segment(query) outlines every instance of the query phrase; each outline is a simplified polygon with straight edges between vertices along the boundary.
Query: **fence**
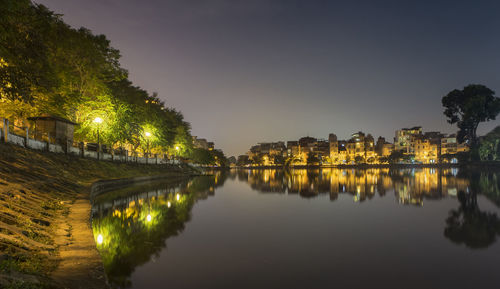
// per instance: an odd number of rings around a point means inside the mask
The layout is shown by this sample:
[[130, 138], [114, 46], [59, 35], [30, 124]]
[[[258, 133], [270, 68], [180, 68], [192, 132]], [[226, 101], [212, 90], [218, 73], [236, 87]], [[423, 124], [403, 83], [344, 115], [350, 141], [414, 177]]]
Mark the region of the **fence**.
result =
[[164, 164], [179, 165], [181, 161], [173, 159], [159, 158], [155, 154], [153, 158], [146, 155], [142, 157], [130, 155], [128, 151], [122, 149], [118, 154], [114, 154], [115, 150], [111, 150], [113, 153], [101, 151], [99, 148], [91, 149], [82, 142], [78, 143], [73, 142], [69, 142], [64, 146], [55, 142], [55, 138], [47, 134], [42, 135], [38, 133], [36, 140], [34, 133], [27, 127], [18, 127], [11, 123], [6, 119], [0, 117], [0, 141], [13, 144], [27, 148], [43, 151], [47, 151], [55, 153], [63, 153], [78, 156], [85, 158], [90, 158], [100, 160], [121, 162], [145, 164]]

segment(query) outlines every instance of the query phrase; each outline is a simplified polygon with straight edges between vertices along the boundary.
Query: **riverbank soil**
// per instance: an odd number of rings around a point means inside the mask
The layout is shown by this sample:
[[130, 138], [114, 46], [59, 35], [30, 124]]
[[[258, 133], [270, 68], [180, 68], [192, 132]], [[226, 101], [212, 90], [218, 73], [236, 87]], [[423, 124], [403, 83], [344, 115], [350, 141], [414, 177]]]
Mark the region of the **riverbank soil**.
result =
[[101, 260], [96, 248], [90, 225], [90, 185], [97, 180], [163, 174], [166, 178], [187, 176], [193, 173], [190, 169], [171, 166], [141, 165], [116, 163], [86, 159], [66, 155], [34, 151], [7, 144], [0, 144], [0, 288], [107, 288]]

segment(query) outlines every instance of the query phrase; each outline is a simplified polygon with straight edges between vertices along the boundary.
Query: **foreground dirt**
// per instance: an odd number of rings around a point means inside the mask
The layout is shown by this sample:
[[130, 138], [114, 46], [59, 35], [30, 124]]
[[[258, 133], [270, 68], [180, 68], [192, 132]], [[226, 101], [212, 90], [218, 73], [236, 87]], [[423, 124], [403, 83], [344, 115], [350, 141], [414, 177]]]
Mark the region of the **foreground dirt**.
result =
[[176, 177], [190, 173], [179, 168], [123, 164], [82, 159], [65, 155], [37, 152], [10, 145], [0, 144], [0, 288], [106, 288], [105, 275], [90, 226], [90, 206], [89, 197], [90, 185], [97, 180], [161, 174]]
[[106, 279], [100, 256], [97, 250], [91, 228], [90, 219], [91, 204], [86, 194], [80, 194], [70, 209], [68, 217], [62, 225], [57, 230], [55, 241], [60, 247], [59, 254], [61, 261], [56, 269], [51, 275], [52, 279], [60, 286], [64, 288], [107, 288], [105, 281]]

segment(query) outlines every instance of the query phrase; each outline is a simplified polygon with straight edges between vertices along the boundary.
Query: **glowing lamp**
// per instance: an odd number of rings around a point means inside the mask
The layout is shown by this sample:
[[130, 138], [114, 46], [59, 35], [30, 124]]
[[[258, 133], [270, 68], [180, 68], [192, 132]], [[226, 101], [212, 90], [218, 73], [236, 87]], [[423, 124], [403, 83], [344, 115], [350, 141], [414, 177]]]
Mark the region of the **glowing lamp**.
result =
[[100, 117], [96, 117], [93, 121], [94, 123], [98, 123], [99, 124], [103, 122], [103, 121]]
[[145, 136], [148, 137], [152, 136], [151, 135], [151, 133], [149, 132], [145, 132]]
[[102, 234], [99, 234], [97, 237], [97, 242], [98, 244], [102, 244], [103, 242], [103, 238]]
[[149, 213], [146, 218], [148, 222], [151, 222], [152, 217], [151, 216]]

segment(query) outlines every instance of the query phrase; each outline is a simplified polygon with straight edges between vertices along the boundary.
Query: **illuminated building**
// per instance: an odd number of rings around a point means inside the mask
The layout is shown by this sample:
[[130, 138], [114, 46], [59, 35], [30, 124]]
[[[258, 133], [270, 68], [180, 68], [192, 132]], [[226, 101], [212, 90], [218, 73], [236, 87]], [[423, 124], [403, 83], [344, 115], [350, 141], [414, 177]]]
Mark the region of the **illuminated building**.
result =
[[384, 137], [379, 137], [376, 144], [375, 149], [376, 154], [381, 157], [388, 157], [394, 150], [394, 144], [387, 142], [386, 141]]
[[413, 153], [411, 150], [411, 143], [414, 137], [421, 137], [422, 135], [422, 127], [418, 126], [417, 127], [409, 128], [404, 128], [395, 132], [395, 138], [394, 140], [395, 150], [399, 151], [403, 151], [408, 154]]
[[430, 140], [423, 138], [415, 138], [412, 143], [412, 150], [415, 155], [415, 159], [417, 162], [425, 164], [436, 163], [438, 162], [439, 153], [437, 144], [433, 144]]
[[316, 144], [313, 149], [313, 152], [317, 158], [321, 161], [323, 161], [330, 156], [330, 146], [328, 141], [324, 140], [318, 140]]
[[364, 157], [366, 162], [371, 163], [375, 162], [376, 156], [375, 149], [375, 145], [373, 136], [370, 134], [368, 134], [364, 139], [364, 145], [365, 155]]
[[290, 157], [298, 155], [300, 151], [298, 141], [288, 141], [287, 144], [287, 155]]
[[332, 164], [336, 164], [339, 163], [339, 149], [338, 145], [337, 137], [335, 134], [331, 133], [330, 135], [329, 133], [329, 141], [328, 139], [329, 145], [330, 157], [330, 161]]
[[375, 162], [376, 158], [374, 140], [371, 134], [366, 135], [362, 132], [353, 133], [351, 139], [347, 143], [347, 155], [350, 163], [362, 161], [360, 162], [371, 162], [371, 163]]
[[193, 136], [193, 146], [196, 148], [208, 149], [208, 143], [206, 139], [202, 138], [198, 138], [197, 136]]
[[[379, 137], [376, 144], [372, 135], [360, 131], [352, 134], [349, 140], [338, 140], [335, 134], [329, 134], [328, 140], [318, 139], [309, 136], [301, 138], [297, 141], [288, 141], [285, 146], [285, 142], [261, 143], [251, 147], [247, 154], [250, 160], [261, 160], [267, 165], [278, 165], [273, 162], [280, 156], [283, 158], [279, 165], [281, 165], [284, 159], [289, 166], [302, 165], [312, 164], [317, 165], [361, 164], [365, 163], [369, 164], [386, 163], [393, 152], [397, 150], [401, 151], [408, 157], [407, 161], [425, 164], [437, 163], [443, 160], [453, 162], [458, 160], [452, 155], [468, 149], [466, 145], [458, 143], [455, 135], [446, 136], [439, 132], [423, 132], [421, 126], [411, 128], [404, 128], [396, 131], [395, 144], [389, 143], [383, 137]], [[311, 156], [315, 156], [315, 160], [311, 161]], [[441, 155], [448, 155], [443, 159]]]
[[287, 157], [287, 150], [285, 146], [284, 142], [280, 141], [281, 142], [267, 143], [259, 143], [258, 145], [252, 146], [247, 154], [250, 159], [255, 161], [259, 164], [267, 166], [270, 165], [275, 165], [275, 158], [278, 156], [283, 157]]
[[441, 140], [441, 153], [442, 155], [447, 154], [455, 154], [461, 152], [467, 151], [468, 149], [466, 145], [458, 143], [455, 133], [451, 135], [442, 137]]

